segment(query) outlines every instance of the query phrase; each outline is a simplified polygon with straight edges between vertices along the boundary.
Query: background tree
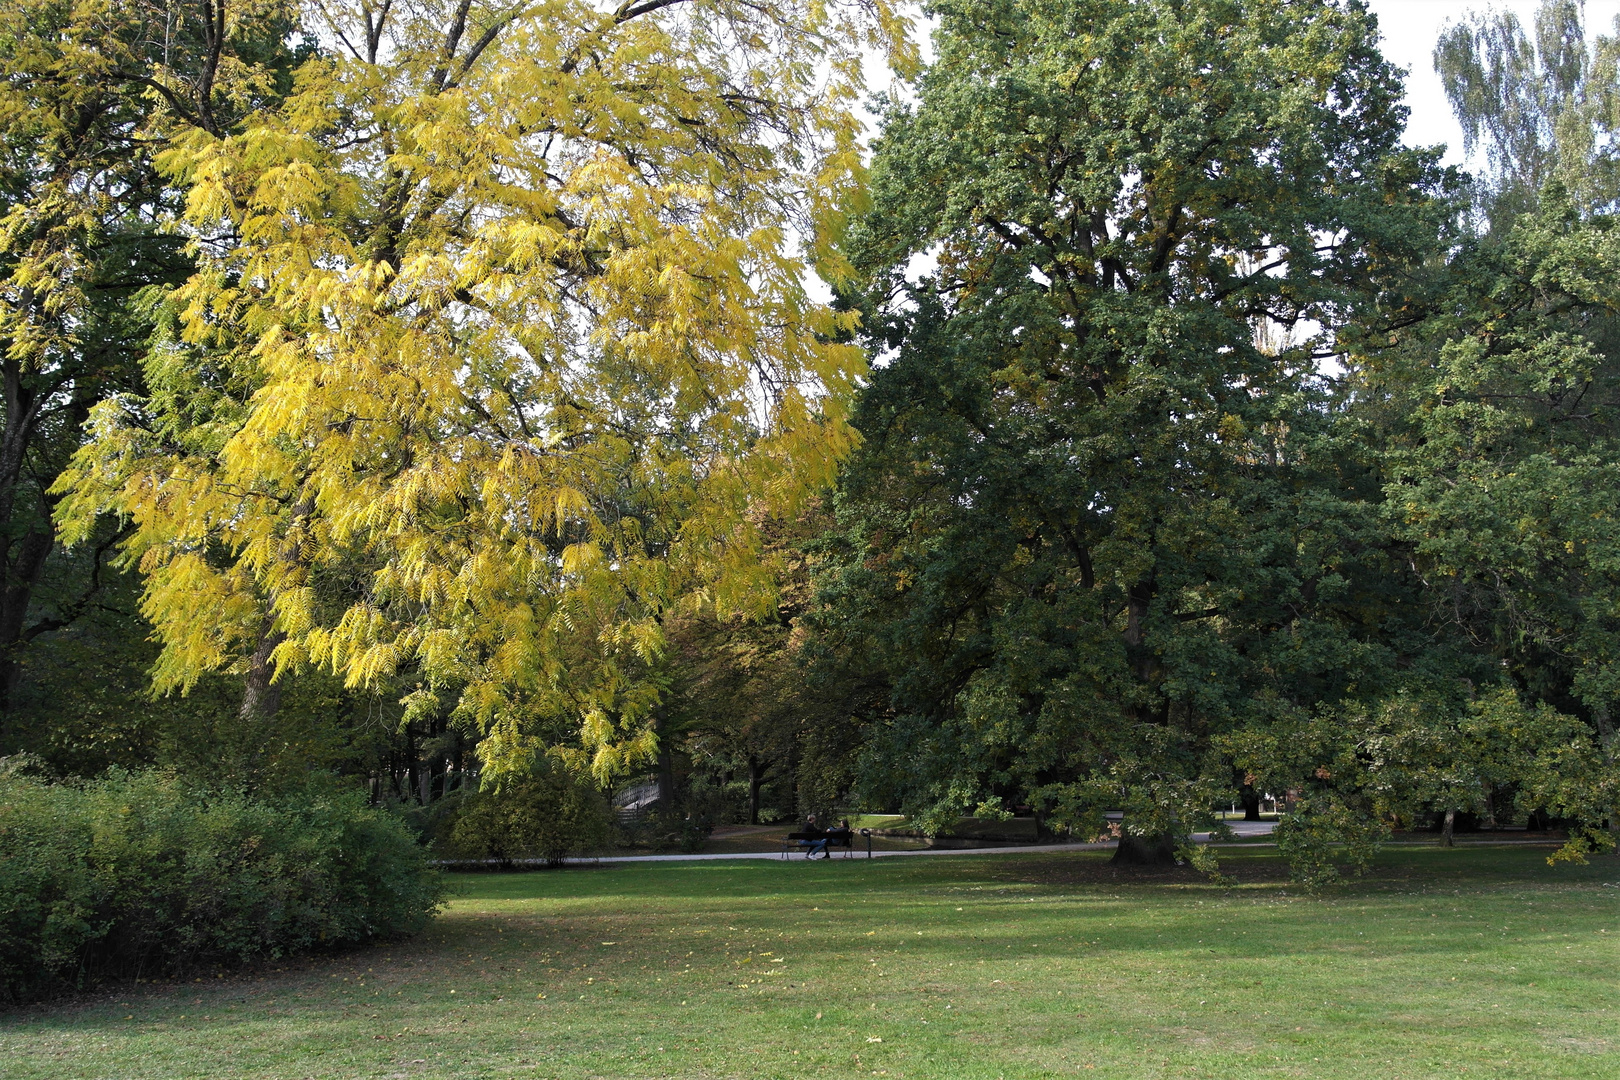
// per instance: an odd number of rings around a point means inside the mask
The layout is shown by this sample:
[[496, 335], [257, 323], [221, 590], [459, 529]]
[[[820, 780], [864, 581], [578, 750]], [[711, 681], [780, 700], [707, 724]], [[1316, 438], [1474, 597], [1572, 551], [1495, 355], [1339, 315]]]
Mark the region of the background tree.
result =
[[[1231, 777], [1210, 764], [1211, 735], [1349, 692], [1390, 658], [1371, 630], [1382, 612], [1379, 549], [1357, 527], [1376, 526], [1376, 482], [1321, 431], [1316, 363], [1343, 347], [1335, 335], [1360, 317], [1385, 322], [1375, 303], [1399, 270], [1423, 258], [1445, 227], [1431, 155], [1401, 149], [1400, 79], [1378, 54], [1375, 22], [1358, 4], [1245, 2], [1145, 3], [1004, 1], [939, 4], [938, 61], [922, 76], [916, 110], [892, 105], [874, 161], [873, 206], [856, 235], [874, 349], [894, 351], [862, 397], [856, 422], [866, 441], [845, 475], [842, 514], [851, 538], [834, 590], [845, 628], [890, 675], [895, 715], [874, 730], [869, 789], [897, 793], [908, 809], [942, 819], [1038, 797], [1062, 819], [1095, 829], [1105, 808], [1128, 809], [1123, 858], [1160, 857], [1227, 793]], [[927, 251], [938, 263], [915, 287], [901, 279], [911, 259]]]
[[1536, 12], [1531, 35], [1511, 10], [1472, 12], [1444, 30], [1434, 51], [1434, 64], [1464, 134], [1465, 153], [1484, 147], [1488, 166], [1478, 188], [1478, 204], [1488, 226], [1503, 231], [1518, 215], [1533, 208], [1544, 185], [1556, 180], [1584, 212], [1612, 208], [1620, 197], [1620, 161], [1616, 157], [1616, 134], [1620, 127], [1620, 42], [1604, 35], [1589, 41], [1579, 0], [1543, 0]]
[[[1616, 490], [1620, 482], [1620, 387], [1615, 358], [1620, 341], [1620, 296], [1614, 292], [1613, 219], [1601, 216], [1586, 221], [1552, 184], [1537, 211], [1521, 216], [1506, 236], [1467, 247], [1452, 261], [1453, 289], [1444, 313], [1424, 322], [1403, 344], [1361, 362], [1354, 372], [1363, 406], [1383, 410], [1388, 511], [1396, 537], [1410, 546], [1414, 568], [1423, 576], [1431, 625], [1481, 657], [1531, 703], [1581, 718], [1613, 770], [1617, 751], [1613, 711], [1620, 684], [1620, 627], [1613, 614], [1620, 591]], [[1594, 789], [1582, 817], [1591, 826], [1614, 814]], [[1598, 783], [1612, 790], [1618, 777]]]
[[760, 825], [762, 809], [774, 819], [823, 816], [849, 806], [856, 755], [862, 743], [862, 717], [885, 697], [855, 671], [834, 666], [812, 646], [811, 624], [816, 606], [814, 576], [825, 559], [825, 535], [835, 527], [828, 505], [814, 506], [794, 522], [767, 522], [764, 552], [780, 585], [774, 619], [693, 617], [682, 620], [672, 631], [674, 668], [679, 674], [672, 687], [672, 702], [686, 737], [683, 748], [691, 764], [691, 782], [715, 789], [723, 805], [738, 807], [744, 821]]
[[758, 826], [766, 784], [789, 789], [799, 756], [798, 735], [807, 718], [802, 673], [797, 658], [791, 601], [784, 595], [777, 621], [692, 619], [675, 632], [676, 660], [681, 676], [674, 689], [686, 753], [721, 795], [740, 795], [746, 822]]
[[49, 490], [82, 438], [80, 429], [96, 401], [140, 386], [139, 358], [152, 324], [137, 299], [145, 288], [177, 285], [191, 268], [178, 239], [163, 232], [162, 221], [179, 203], [154, 166], [154, 155], [174, 125], [199, 125], [221, 134], [245, 113], [288, 89], [295, 54], [292, 8], [279, 0], [213, 4], [138, 0], [117, 3], [23, 0], [0, 13], [0, 411], [0, 734], [13, 710], [25, 648], [39, 636], [66, 627], [87, 610], [107, 576], [102, 566], [116, 532], [105, 528], [91, 538], [90, 553], [50, 564], [57, 550], [51, 516], [58, 497]]
[[607, 804], [599, 792], [556, 761], [539, 763], [528, 775], [519, 775], [499, 789], [471, 793], [448, 829], [447, 850], [467, 859], [493, 859], [508, 866], [518, 859], [541, 858], [553, 866], [560, 866], [568, 856], [598, 851], [610, 842], [612, 830]]

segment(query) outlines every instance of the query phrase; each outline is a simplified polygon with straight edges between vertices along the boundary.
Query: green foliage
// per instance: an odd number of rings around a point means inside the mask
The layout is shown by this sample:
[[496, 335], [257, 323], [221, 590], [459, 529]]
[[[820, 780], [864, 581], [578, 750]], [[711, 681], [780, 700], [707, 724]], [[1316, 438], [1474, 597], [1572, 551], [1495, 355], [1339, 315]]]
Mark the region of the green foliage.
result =
[[[1077, 826], [1124, 806], [1129, 830], [1185, 836], [1233, 786], [1229, 767], [1211, 754], [1212, 737], [1321, 701], [1387, 691], [1410, 656], [1432, 645], [1400, 601], [1413, 585], [1378, 516], [1375, 462], [1336, 414], [1316, 358], [1381, 324], [1380, 297], [1433, 253], [1451, 212], [1433, 156], [1401, 148], [1401, 79], [1376, 51], [1376, 26], [1360, 5], [1224, 0], [1126, 3], [1109, 0], [1001, 0], [939, 4], [938, 62], [923, 76], [917, 107], [892, 106], [874, 159], [872, 208], [852, 232], [872, 348], [893, 354], [873, 375], [855, 413], [864, 442], [846, 470], [839, 505], [843, 550], [824, 587], [823, 649], [846, 667], [877, 672], [890, 683], [893, 714], [873, 716], [863, 787], [874, 801], [898, 800], [910, 815], [948, 821], [989, 799], [1037, 799]], [[911, 282], [907, 270], [920, 253], [935, 254], [937, 268]]]
[[829, 505], [819, 505], [794, 520], [769, 522], [765, 554], [780, 581], [773, 618], [752, 619], [690, 616], [669, 622], [672, 726], [685, 734], [680, 747], [692, 764], [682, 783], [682, 816], [716, 822], [760, 822], [815, 814], [823, 818], [847, 804], [861, 742], [860, 715], [883, 702], [883, 686], [872, 686], [851, 670], [832, 671], [811, 663], [806, 619], [814, 605], [813, 575], [823, 560], [824, 537], [835, 527]]
[[163, 773], [112, 773], [102, 780], [74, 785], [50, 784], [13, 770], [0, 778], [0, 994], [13, 1001], [77, 986], [101, 976], [175, 975], [204, 962], [239, 962], [391, 937], [420, 929], [440, 904], [440, 884], [421, 850], [394, 815], [366, 806], [359, 794], [316, 782], [273, 803], [226, 793], [200, 791]]
[[[1423, 579], [1427, 620], [1439, 636], [1473, 652], [1494, 672], [1478, 679], [1481, 692], [1505, 676], [1525, 699], [1579, 720], [1581, 733], [1540, 726], [1547, 750], [1569, 751], [1561, 766], [1569, 786], [1547, 796], [1578, 810], [1579, 827], [1618, 826], [1615, 795], [1620, 778], [1613, 710], [1620, 686], [1620, 437], [1620, 294], [1613, 219], [1581, 217], [1557, 184], [1543, 192], [1542, 209], [1521, 217], [1508, 234], [1464, 249], [1452, 263], [1450, 290], [1438, 313], [1393, 346], [1366, 357], [1354, 376], [1361, 410], [1378, 417], [1383, 445], [1386, 508], [1393, 536], [1411, 551], [1411, 566]], [[1567, 740], [1579, 733], [1591, 759], [1580, 759]], [[1513, 744], [1525, 753], [1540, 752], [1523, 741]]]
[[[667, 799], [637, 825], [635, 843], [692, 848], [716, 821], [826, 815], [855, 797], [937, 827], [1031, 803], [1052, 825], [1095, 834], [1121, 808], [1130, 840], [1168, 853], [1246, 782], [1291, 802], [1278, 841], [1309, 883], [1366, 863], [1391, 826], [1439, 814], [1554, 812], [1574, 823], [1565, 859], [1607, 846], [1620, 828], [1620, 351], [1614, 138], [1620, 45], [1586, 37], [1576, 3], [1547, 0], [1528, 36], [1511, 15], [1470, 18], [1442, 39], [1436, 59], [1470, 142], [1488, 148], [1488, 236], [1460, 228], [1462, 178], [1399, 142], [1406, 109], [1366, 5], [1346, 0], [938, 0], [938, 60], [887, 114], [867, 200], [853, 117], [856, 26], [909, 62], [899, 8], [882, 3], [538, 4], [303, 5], [243, 0], [217, 28], [188, 0], [19, 0], [0, 29], [0, 376], [0, 755], [26, 748], [56, 777], [156, 766], [238, 792], [241, 829], [283, 805], [311, 769], [365, 776], [422, 836], [472, 857], [552, 859], [605, 844], [610, 825], [597, 782], [654, 767]], [[61, 921], [39, 916], [40, 949], [121, 970], [76, 879], [73, 831], [34, 837]], [[154, 808], [139, 859], [193, 841]], [[825, 309], [801, 289], [812, 262], [846, 291]], [[102, 814], [94, 786], [43, 790], [81, 816]], [[303, 17], [323, 21], [331, 55], [293, 47]], [[173, 787], [178, 822], [227, 805]], [[275, 947], [223, 943], [170, 935], [187, 956]], [[50, 514], [62, 497], [76, 548], [54, 548]], [[849, 450], [830, 522], [819, 489]], [[865, 347], [880, 359], [847, 424]], [[463, 791], [478, 757], [489, 791]], [[150, 699], [149, 677], [190, 697]], [[538, 746], [559, 768], [530, 775]]]
[[[1493, 791], [1513, 790], [1520, 815], [1541, 808], [1588, 823], [1602, 820], [1616, 787], [1586, 724], [1543, 703], [1527, 704], [1507, 686], [1466, 700], [1459, 689], [1453, 696], [1400, 694], [1371, 703], [1348, 702], [1324, 707], [1310, 715], [1234, 733], [1221, 740], [1222, 750], [1264, 790], [1293, 792], [1293, 802], [1276, 831], [1279, 848], [1307, 884], [1320, 885], [1338, 878], [1337, 864], [1347, 862], [1362, 872], [1394, 823], [1410, 825], [1424, 811], [1491, 812]], [[1602, 834], [1579, 828], [1557, 858], [1579, 860], [1586, 852], [1611, 846]]]
[[695, 798], [690, 795], [667, 807], [658, 803], [621, 827], [622, 839], [632, 847], [649, 848], [654, 851], [696, 853], [702, 850], [713, 831], [716, 821], [714, 801], [703, 798], [700, 790]]
[[1400, 144], [1400, 80], [1377, 53], [1375, 23], [1356, 3], [1007, 1], [939, 5], [938, 61], [922, 76], [917, 106], [892, 106], [874, 161], [872, 207], [852, 232], [871, 346], [889, 352], [854, 413], [864, 441], [842, 478], [838, 563], [825, 575], [817, 658], [888, 682], [891, 711], [871, 713], [863, 788], [924, 821], [946, 821], [978, 804], [1033, 800], [1056, 822], [1091, 833], [1107, 809], [1124, 809], [1126, 837], [1164, 852], [1243, 783], [1290, 799], [1278, 842], [1303, 880], [1318, 885], [1368, 861], [1392, 824], [1430, 814], [1560, 811], [1576, 823], [1566, 859], [1609, 844], [1600, 827], [1620, 828], [1614, 699], [1620, 695], [1620, 429], [1613, 221], [1589, 214], [1605, 178], [1610, 42], [1588, 56], [1572, 5], [1547, 5], [1535, 62], [1504, 75], [1478, 52], [1520, 47], [1455, 31], [1442, 46], [1473, 137], [1490, 130], [1497, 164], [1518, 179], [1581, 173], [1578, 198], [1551, 184], [1539, 210], [1484, 241], [1455, 232], [1460, 178]]
[[1435, 48], [1433, 61], [1464, 134], [1464, 150], [1470, 153], [1483, 144], [1489, 166], [1477, 193], [1480, 208], [1493, 231], [1506, 232], [1518, 215], [1534, 209], [1543, 186], [1554, 181], [1565, 187], [1584, 210], [1612, 209], [1620, 195], [1620, 159], [1616, 155], [1616, 134], [1620, 132], [1620, 40], [1602, 35], [1588, 43], [1580, 0], [1542, 0], [1529, 35], [1513, 11], [1469, 12], [1461, 21], [1446, 28]]
[[611, 839], [611, 821], [606, 800], [589, 784], [558, 764], [468, 795], [449, 830], [449, 850], [459, 857], [473, 859], [493, 859], [508, 865], [519, 859], [541, 858], [556, 867], [568, 856], [600, 850]]

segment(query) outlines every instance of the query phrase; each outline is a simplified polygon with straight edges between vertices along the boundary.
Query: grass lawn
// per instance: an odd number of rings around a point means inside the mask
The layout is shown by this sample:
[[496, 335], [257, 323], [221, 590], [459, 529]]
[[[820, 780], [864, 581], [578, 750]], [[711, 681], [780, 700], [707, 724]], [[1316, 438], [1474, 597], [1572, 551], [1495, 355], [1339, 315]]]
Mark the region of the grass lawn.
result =
[[456, 899], [430, 932], [407, 944], [194, 983], [148, 985], [0, 1019], [0, 1074], [8, 1080], [163, 1077], [751, 1077], [1035, 1078], [1040, 1077], [1580, 1078], [1620, 1078], [1620, 860], [1549, 869], [1542, 848], [1389, 849], [1371, 879], [1312, 898], [1287, 887], [1274, 856], [1244, 850], [1225, 858], [1238, 886], [1212, 887], [1184, 871], [1116, 874], [1099, 854], [953, 856], [821, 863], [758, 861], [647, 864], [456, 878]]

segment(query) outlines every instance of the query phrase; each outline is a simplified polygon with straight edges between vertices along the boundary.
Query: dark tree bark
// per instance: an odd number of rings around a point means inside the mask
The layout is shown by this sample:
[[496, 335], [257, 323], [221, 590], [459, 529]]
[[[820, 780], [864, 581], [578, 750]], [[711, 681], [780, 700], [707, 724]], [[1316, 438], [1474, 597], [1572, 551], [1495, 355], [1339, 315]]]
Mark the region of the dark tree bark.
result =
[[249, 657], [240, 712], [241, 719], [253, 721], [273, 719], [280, 709], [281, 687], [274, 677], [275, 673], [271, 658], [272, 653], [285, 639], [285, 635], [274, 628], [272, 618], [267, 616], [261, 629], [260, 638], [253, 654]]
[[1245, 783], [1241, 788], [1239, 794], [1240, 802], [1244, 809], [1244, 821], [1255, 822], [1262, 820], [1260, 812], [1261, 800], [1260, 794], [1251, 784]]
[[1456, 809], [1447, 809], [1444, 816], [1442, 828], [1441, 845], [1448, 847], [1454, 846], [1454, 832], [1456, 817]]
[[416, 799], [419, 786], [419, 759], [416, 733], [413, 727], [407, 726], [405, 734], [405, 799]]
[[[50, 518], [56, 499], [44, 493], [54, 476], [31, 480], [30, 459], [38, 455], [37, 442], [41, 424], [53, 411], [48, 402], [62, 384], [28, 376], [19, 360], [8, 357], [0, 368], [0, 405], [4, 410], [4, 422], [0, 429], [0, 596], [0, 725], [9, 710], [22, 673], [21, 655], [28, 642], [40, 632], [60, 628], [72, 619], [54, 620], [31, 629], [27, 624], [30, 606], [56, 541]], [[62, 424], [75, 431], [88, 418], [92, 399], [86, 390], [75, 390], [66, 404], [57, 407]], [[19, 505], [20, 488], [37, 484], [33, 496]]]
[[9, 711], [23, 672], [22, 653], [31, 637], [27, 631], [27, 615], [34, 592], [40, 581], [55, 540], [53, 532], [47, 529], [32, 529], [15, 544], [4, 567], [5, 583], [0, 592], [0, 717]]
[[760, 793], [763, 785], [773, 768], [772, 764], [751, 753], [748, 757], [749, 775], [749, 820], [751, 825], [759, 825]]
[[675, 808], [676, 792], [672, 743], [673, 733], [666, 706], [660, 705], [654, 713], [654, 728], [658, 743], [657, 764], [658, 804], [661, 810], [668, 812]]

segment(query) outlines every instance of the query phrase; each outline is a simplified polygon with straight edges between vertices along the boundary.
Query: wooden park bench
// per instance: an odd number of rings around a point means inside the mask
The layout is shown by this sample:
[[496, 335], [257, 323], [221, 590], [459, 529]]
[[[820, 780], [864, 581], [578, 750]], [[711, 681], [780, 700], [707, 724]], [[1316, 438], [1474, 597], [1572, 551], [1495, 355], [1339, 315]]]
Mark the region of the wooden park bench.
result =
[[[856, 834], [853, 830], [829, 830], [821, 833], [799, 832], [791, 832], [784, 838], [781, 858], [789, 858], [796, 844], [807, 849], [805, 857], [809, 858], [808, 847], [821, 841], [826, 841], [828, 856], [831, 857], [831, 848], [842, 847], [846, 852], [846, 858], [853, 857], [853, 840]], [[864, 828], [859, 831], [859, 835], [865, 838], [868, 857], [872, 858], [871, 829]]]

